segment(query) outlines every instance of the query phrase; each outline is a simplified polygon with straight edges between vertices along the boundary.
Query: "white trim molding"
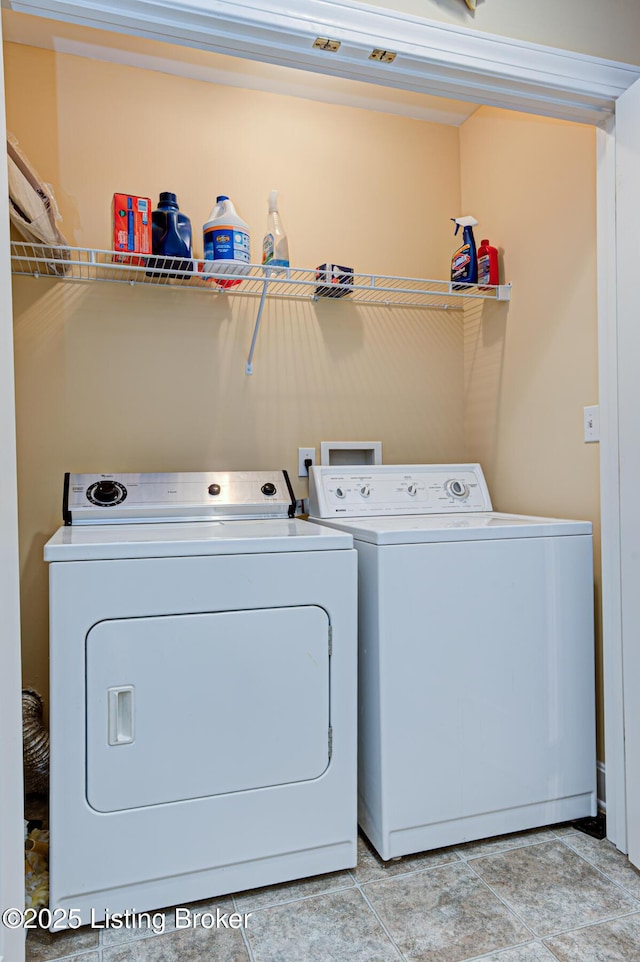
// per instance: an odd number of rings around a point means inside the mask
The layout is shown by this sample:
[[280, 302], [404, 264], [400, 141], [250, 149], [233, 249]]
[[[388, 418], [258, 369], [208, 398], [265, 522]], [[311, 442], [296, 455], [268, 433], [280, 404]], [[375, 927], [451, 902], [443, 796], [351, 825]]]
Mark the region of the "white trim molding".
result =
[[[597, 249], [598, 271], [598, 344], [600, 423], [600, 496], [602, 539], [601, 543], [603, 650], [603, 674], [605, 721], [605, 753], [609, 775], [607, 821], [607, 836], [622, 852], [627, 853], [626, 798], [623, 680], [619, 462], [618, 409], [618, 378], [616, 244], [616, 158], [615, 121], [612, 117], [597, 133]], [[600, 773], [598, 795], [600, 799]]]
[[[640, 75], [640, 67], [633, 66], [430, 21], [348, 0], [255, 0], [2, 0], [4, 6], [16, 11], [249, 58], [394, 87], [590, 123], [599, 123], [613, 112], [615, 101]], [[368, 59], [375, 46], [394, 51], [398, 55], [390, 65]], [[334, 53], [311, 47], [317, 36], [340, 40], [340, 49]]]

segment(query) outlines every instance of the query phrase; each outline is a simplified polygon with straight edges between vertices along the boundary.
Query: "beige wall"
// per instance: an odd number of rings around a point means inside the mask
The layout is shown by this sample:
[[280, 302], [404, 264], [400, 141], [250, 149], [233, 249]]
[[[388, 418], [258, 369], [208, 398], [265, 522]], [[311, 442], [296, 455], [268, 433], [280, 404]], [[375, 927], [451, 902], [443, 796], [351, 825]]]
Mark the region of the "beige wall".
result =
[[47, 692], [47, 587], [41, 547], [59, 523], [63, 471], [143, 471], [287, 467], [301, 496], [307, 485], [296, 477], [297, 448], [329, 439], [381, 439], [387, 462], [478, 459], [483, 463], [497, 509], [593, 519], [598, 532], [598, 447], [582, 442], [582, 407], [597, 401], [595, 286], [595, 136], [590, 128], [482, 107], [460, 130], [389, 115], [209, 84], [8, 43], [6, 48], [8, 123], [44, 179], [54, 184], [68, 240], [75, 245], [110, 247], [110, 199], [114, 189], [148, 194], [172, 188], [193, 221], [196, 253], [201, 254], [200, 228], [218, 192], [228, 192], [252, 227], [257, 258], [269, 189], [278, 185], [294, 263], [309, 267], [329, 258], [365, 271], [447, 277], [453, 241], [449, 216], [472, 211], [480, 222], [479, 233], [503, 248], [506, 276], [514, 285], [512, 302], [449, 314], [330, 303], [268, 302], [252, 378], [243, 373], [257, 303], [248, 297], [213, 298], [205, 293], [98, 284], [87, 286], [14, 278], [21, 548], [25, 681]]
[[[467, 457], [483, 464], [495, 505], [499, 510], [593, 520], [595, 537], [598, 644], [600, 660], [599, 479], [599, 445], [583, 442], [583, 406], [598, 403], [596, 284], [596, 176], [595, 129], [483, 107], [461, 127], [461, 167], [462, 205], [480, 220], [478, 241], [487, 236], [503, 253], [506, 276], [514, 285], [508, 316], [490, 305], [465, 312], [465, 403]], [[599, 716], [602, 720], [601, 678], [599, 674]], [[603, 758], [603, 742], [600, 730], [599, 757]]]
[[370, 5], [396, 11], [413, 16], [478, 30], [483, 32], [546, 45], [633, 64], [640, 64], [640, 3], [636, 0], [527, 0], [477, 0], [476, 12], [471, 13], [463, 0], [366, 0]]
[[196, 253], [202, 257], [202, 227], [219, 193], [228, 194], [253, 230], [253, 257], [259, 260], [266, 222], [268, 193], [273, 186], [281, 189], [281, 211], [289, 235], [292, 263], [310, 267], [329, 259], [368, 271], [442, 276], [447, 266], [451, 206], [459, 199], [458, 130], [406, 118], [214, 84], [13, 44], [6, 44], [8, 124], [44, 180], [52, 182], [63, 219], [62, 228], [70, 244], [111, 248], [111, 198], [114, 191], [139, 193], [156, 201], [160, 190], [176, 190], [181, 207], [193, 221]]
[[[47, 691], [47, 586], [41, 546], [59, 524], [63, 471], [149, 471], [287, 467], [299, 497], [307, 485], [297, 478], [297, 448], [332, 439], [382, 439], [385, 458], [392, 463], [464, 459], [462, 314], [326, 303], [268, 302], [251, 378], [243, 373], [257, 301], [244, 297], [214, 298], [205, 293], [102, 284], [74, 285], [47, 279], [14, 278], [23, 630], [26, 682]], [[265, 224], [268, 190], [279, 187], [294, 263], [311, 267], [329, 258], [365, 271], [446, 277], [452, 241], [449, 218], [460, 210], [459, 130], [400, 117], [208, 84], [8, 43], [6, 51], [8, 125], [44, 179], [54, 185], [67, 237], [72, 244], [110, 247], [110, 203], [113, 190], [140, 192], [156, 200], [159, 190], [173, 189], [193, 222], [197, 253], [202, 253], [200, 229], [218, 192], [229, 193], [252, 228], [256, 258]]]

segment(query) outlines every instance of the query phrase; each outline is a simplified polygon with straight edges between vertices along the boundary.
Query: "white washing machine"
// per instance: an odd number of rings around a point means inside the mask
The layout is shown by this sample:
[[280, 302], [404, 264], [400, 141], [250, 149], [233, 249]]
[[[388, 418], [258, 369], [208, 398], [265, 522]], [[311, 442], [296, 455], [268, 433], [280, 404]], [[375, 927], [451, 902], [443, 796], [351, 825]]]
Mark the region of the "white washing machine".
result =
[[591, 523], [494, 513], [479, 464], [311, 468], [310, 518], [353, 535], [359, 566], [359, 823], [383, 859], [596, 814], [596, 785], [592, 543]]
[[357, 558], [351, 536], [292, 518], [295, 503], [285, 471], [201, 474], [66, 476], [63, 526], [45, 546], [45, 560], [50, 562], [51, 662], [50, 908], [79, 909], [85, 923], [111, 912], [151, 909], [349, 867], [356, 864], [356, 594]]

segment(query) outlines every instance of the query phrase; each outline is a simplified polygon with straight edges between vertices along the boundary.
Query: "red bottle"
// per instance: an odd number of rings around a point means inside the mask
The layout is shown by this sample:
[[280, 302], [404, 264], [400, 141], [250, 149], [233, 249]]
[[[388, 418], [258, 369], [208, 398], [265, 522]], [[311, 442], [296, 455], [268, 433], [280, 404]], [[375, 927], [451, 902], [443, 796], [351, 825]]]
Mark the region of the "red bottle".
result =
[[499, 285], [499, 278], [498, 253], [496, 248], [490, 245], [488, 239], [483, 239], [478, 250], [478, 285]]

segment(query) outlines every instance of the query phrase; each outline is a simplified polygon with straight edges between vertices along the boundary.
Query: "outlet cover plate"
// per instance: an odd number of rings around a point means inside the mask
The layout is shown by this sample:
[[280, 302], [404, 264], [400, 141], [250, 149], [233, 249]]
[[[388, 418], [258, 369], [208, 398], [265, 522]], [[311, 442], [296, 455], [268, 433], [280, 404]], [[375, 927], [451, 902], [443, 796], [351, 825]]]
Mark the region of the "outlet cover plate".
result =
[[585, 443], [598, 442], [600, 439], [600, 428], [599, 405], [592, 405], [584, 408], [584, 439]]
[[308, 477], [308, 471], [305, 465], [305, 460], [311, 460], [313, 466], [316, 464], [316, 450], [314, 446], [309, 448], [298, 448], [298, 477], [302, 478], [304, 477]]

